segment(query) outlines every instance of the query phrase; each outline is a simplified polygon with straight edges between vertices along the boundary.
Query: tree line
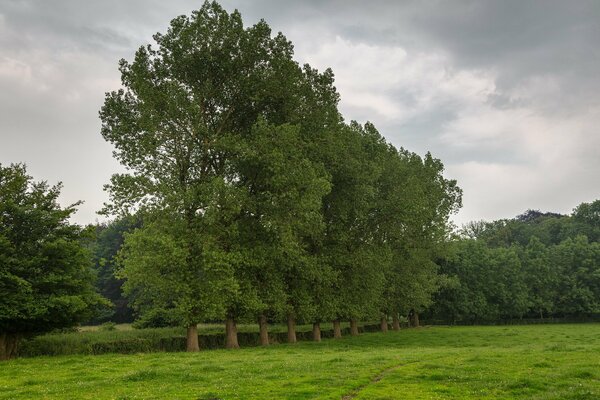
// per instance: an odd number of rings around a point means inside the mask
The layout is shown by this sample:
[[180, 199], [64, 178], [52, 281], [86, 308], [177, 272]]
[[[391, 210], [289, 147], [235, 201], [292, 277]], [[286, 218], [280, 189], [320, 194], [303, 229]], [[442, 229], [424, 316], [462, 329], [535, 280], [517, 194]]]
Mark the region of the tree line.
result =
[[434, 297], [434, 305], [428, 312], [428, 317], [441, 321], [456, 323], [472, 323], [497, 322], [525, 318], [570, 318], [592, 317], [600, 315], [600, 199], [590, 203], [582, 203], [569, 215], [546, 213], [531, 210], [513, 219], [488, 222], [480, 221], [467, 224], [461, 232], [461, 237], [454, 241], [452, 255], [440, 263], [440, 273], [447, 275], [446, 284]]
[[123, 88], [107, 94], [101, 114], [103, 137], [115, 147], [115, 156], [129, 172], [113, 176], [107, 188], [112, 199], [103, 211], [110, 215], [127, 216], [134, 212], [144, 224], [126, 237], [118, 256], [117, 276], [125, 280], [123, 289], [141, 315], [164, 310], [188, 329], [188, 350], [198, 350], [196, 324], [209, 320], [222, 320], [226, 322], [227, 347], [237, 347], [236, 321], [249, 317], [257, 320], [265, 345], [268, 320], [286, 320], [289, 342], [294, 342], [296, 321], [313, 323], [317, 341], [320, 322], [333, 321], [337, 331], [341, 320], [349, 320], [355, 334], [358, 320], [402, 313], [426, 306], [437, 286], [435, 257], [443, 251], [449, 230], [448, 216], [460, 206], [460, 192], [455, 181], [444, 178], [442, 163], [428, 154], [423, 157], [388, 144], [372, 124], [345, 123], [337, 107], [339, 99], [331, 69], [321, 72], [293, 60], [293, 45], [280, 33], [274, 36], [264, 20], [246, 29], [238, 12], [228, 13], [215, 3], [206, 3], [198, 12], [174, 19], [166, 33], [154, 35], [157, 47], [141, 46], [132, 62], [120, 61]]

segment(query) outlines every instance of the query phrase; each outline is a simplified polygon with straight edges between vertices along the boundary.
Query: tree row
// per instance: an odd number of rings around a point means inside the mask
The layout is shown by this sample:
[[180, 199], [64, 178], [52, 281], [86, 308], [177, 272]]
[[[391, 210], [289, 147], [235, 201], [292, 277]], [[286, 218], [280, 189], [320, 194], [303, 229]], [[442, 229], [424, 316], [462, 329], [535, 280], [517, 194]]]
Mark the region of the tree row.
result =
[[317, 340], [320, 322], [348, 320], [356, 333], [356, 321], [403, 314], [426, 307], [439, 283], [434, 262], [445, 250], [449, 215], [459, 207], [461, 193], [454, 181], [444, 178], [442, 163], [428, 154], [423, 157], [388, 144], [372, 124], [345, 123], [337, 107], [339, 99], [331, 70], [321, 72], [293, 60], [293, 45], [280, 33], [274, 36], [265, 21], [245, 28], [238, 12], [228, 13], [215, 3], [206, 3], [194, 14], [173, 19], [167, 32], [153, 36], [157, 45], [140, 47], [132, 62], [121, 60], [122, 88], [108, 94], [100, 113], [103, 137], [115, 147], [115, 155], [127, 171], [113, 176], [107, 189], [111, 195], [103, 213], [118, 216], [137, 215], [142, 225], [127, 235], [117, 258], [118, 277], [125, 280], [123, 289], [140, 315], [165, 311], [188, 330], [188, 350], [198, 350], [196, 326], [202, 321], [225, 321], [228, 347], [237, 347], [236, 321], [251, 318], [259, 323], [263, 342], [267, 343], [267, 321], [287, 321], [289, 341], [294, 343], [296, 322], [313, 323]]

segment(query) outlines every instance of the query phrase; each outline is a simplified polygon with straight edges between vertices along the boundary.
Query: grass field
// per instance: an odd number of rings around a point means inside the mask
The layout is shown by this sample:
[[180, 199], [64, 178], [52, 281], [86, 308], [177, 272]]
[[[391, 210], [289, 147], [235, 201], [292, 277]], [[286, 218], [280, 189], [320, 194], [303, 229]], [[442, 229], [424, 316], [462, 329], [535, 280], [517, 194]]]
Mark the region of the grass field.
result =
[[440, 327], [404, 330], [399, 332], [373, 333], [316, 343], [311, 342], [236, 350], [216, 350], [197, 353], [154, 353], [130, 355], [69, 356], [22, 358], [0, 364], [0, 399], [247, 399], [553, 399], [600, 399], [600, 324], [546, 325], [483, 327]]

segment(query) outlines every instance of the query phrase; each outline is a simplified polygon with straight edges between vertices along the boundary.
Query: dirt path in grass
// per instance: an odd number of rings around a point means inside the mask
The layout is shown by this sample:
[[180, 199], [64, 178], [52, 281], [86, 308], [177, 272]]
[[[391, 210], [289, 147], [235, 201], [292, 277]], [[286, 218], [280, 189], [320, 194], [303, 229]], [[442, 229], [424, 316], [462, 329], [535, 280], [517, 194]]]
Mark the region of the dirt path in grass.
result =
[[404, 366], [424, 361], [425, 360], [416, 360], [414, 361], [404, 362], [397, 365], [392, 366], [385, 369], [376, 374], [373, 378], [371, 378], [369, 382], [358, 387], [354, 389], [348, 393], [342, 396], [342, 400], [351, 400], [355, 398], [363, 390], [367, 387], [380, 381], [392, 372]]

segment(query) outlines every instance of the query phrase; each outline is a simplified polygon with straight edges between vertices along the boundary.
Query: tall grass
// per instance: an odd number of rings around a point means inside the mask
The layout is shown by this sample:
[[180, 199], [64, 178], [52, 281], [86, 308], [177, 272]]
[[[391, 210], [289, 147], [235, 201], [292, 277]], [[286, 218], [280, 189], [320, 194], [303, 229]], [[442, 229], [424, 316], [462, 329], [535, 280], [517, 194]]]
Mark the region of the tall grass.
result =
[[[164, 351], [169, 352], [185, 351], [186, 345], [186, 332], [184, 328], [156, 328], [134, 329], [126, 325], [119, 325], [113, 330], [104, 330], [99, 327], [92, 328], [86, 327], [76, 332], [51, 333], [24, 340], [20, 347], [19, 356], [24, 357], [43, 356], [72, 355], [78, 354], [87, 355], [113, 353], [127, 354]], [[225, 341], [224, 325], [220, 324], [199, 324], [199, 336], [200, 346], [205, 349], [212, 349], [223, 348]], [[258, 327], [253, 324], [239, 324], [238, 329], [238, 338], [240, 346], [245, 347], [259, 345]], [[277, 324], [270, 326], [270, 340], [274, 343], [282, 343], [287, 340], [286, 325]], [[297, 325], [297, 340], [308, 340], [312, 338], [312, 325]], [[332, 328], [327, 324], [323, 324], [321, 335], [325, 338], [333, 336]], [[361, 331], [373, 331], [379, 329], [378, 325], [366, 324], [361, 326]], [[348, 327], [346, 323], [342, 326], [346, 334], [350, 333]]]

